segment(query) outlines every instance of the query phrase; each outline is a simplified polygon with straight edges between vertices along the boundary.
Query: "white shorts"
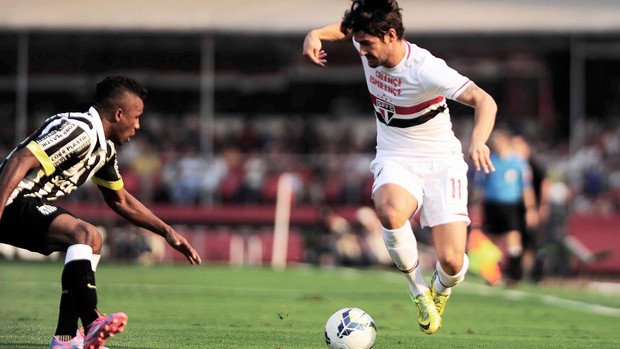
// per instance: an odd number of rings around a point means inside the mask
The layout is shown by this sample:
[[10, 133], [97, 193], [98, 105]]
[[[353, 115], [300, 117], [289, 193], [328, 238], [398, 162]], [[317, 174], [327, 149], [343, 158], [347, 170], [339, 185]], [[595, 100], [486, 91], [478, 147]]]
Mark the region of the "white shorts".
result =
[[467, 174], [468, 166], [464, 160], [460, 157], [437, 160], [413, 160], [400, 157], [383, 157], [374, 159], [369, 168], [374, 174], [374, 181], [372, 189], [373, 194], [379, 187], [385, 184], [396, 184], [402, 187], [412, 194], [418, 202], [418, 208], [421, 212], [420, 218], [422, 226], [433, 227], [437, 225], [455, 222], [463, 222], [470, 223], [468, 212], [468, 185]]

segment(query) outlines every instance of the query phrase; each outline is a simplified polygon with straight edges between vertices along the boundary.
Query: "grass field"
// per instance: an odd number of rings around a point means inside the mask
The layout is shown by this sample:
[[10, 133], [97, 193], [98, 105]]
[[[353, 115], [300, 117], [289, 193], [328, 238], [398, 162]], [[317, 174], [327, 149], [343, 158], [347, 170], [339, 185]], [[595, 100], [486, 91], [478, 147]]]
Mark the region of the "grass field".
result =
[[[599, 293], [581, 288], [522, 285], [513, 290], [488, 287], [472, 276], [455, 290], [445, 314], [443, 329], [430, 337], [418, 329], [415, 310], [405, 291], [405, 281], [398, 273], [384, 270], [321, 269], [309, 267], [293, 267], [281, 272], [255, 267], [236, 268], [215, 265], [199, 266], [180, 265], [158, 266], [121, 265], [101, 263], [97, 275], [100, 310], [108, 313], [122, 311], [128, 314], [129, 322], [126, 331], [106, 343], [111, 349], [228, 348], [325, 348], [323, 332], [325, 321], [334, 311], [347, 306], [361, 307], [372, 315], [378, 325], [377, 348], [618, 348], [620, 341], [620, 298], [618, 294]], [[56, 323], [62, 264], [57, 262], [31, 263], [0, 261], [0, 349], [47, 348]]]

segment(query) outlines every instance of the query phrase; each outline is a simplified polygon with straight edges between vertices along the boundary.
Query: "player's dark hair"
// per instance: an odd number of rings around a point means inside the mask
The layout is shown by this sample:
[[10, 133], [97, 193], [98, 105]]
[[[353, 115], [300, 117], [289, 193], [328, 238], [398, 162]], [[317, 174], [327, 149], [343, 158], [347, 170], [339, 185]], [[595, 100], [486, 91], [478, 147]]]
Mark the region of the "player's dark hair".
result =
[[396, 31], [398, 39], [402, 39], [404, 35], [404, 27], [402, 21], [401, 9], [395, 0], [352, 0], [351, 8], [345, 12], [340, 29], [343, 33], [347, 34], [360, 31], [379, 38], [383, 37], [392, 28]]
[[135, 95], [143, 100], [146, 98], [147, 90], [143, 87], [135, 80], [129, 77], [119, 75], [114, 76], [108, 76], [98, 83], [96, 87], [95, 101], [94, 103], [96, 107], [100, 107], [106, 109], [114, 108], [113, 104], [115, 100], [122, 96], [123, 93], [127, 92]]

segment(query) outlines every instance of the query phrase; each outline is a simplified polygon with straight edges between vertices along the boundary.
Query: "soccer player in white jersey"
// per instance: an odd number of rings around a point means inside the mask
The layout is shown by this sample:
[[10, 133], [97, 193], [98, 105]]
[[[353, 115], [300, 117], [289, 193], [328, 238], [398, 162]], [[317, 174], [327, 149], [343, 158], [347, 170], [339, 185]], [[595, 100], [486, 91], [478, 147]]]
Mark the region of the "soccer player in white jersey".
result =
[[[90, 178], [100, 189], [106, 203], [118, 214], [132, 223], [160, 235], [174, 248], [185, 255], [191, 264], [201, 264], [201, 258], [189, 243], [171, 227], [159, 219], [138, 200], [124, 189], [119, 169], [115, 146], [127, 142], [139, 128], [146, 90], [133, 79], [122, 76], [105, 77], [97, 86], [94, 106], [84, 113], [62, 113], [48, 118], [40, 128], [18, 145], [0, 165], [0, 242], [47, 255], [56, 251], [66, 252], [65, 263], [61, 281], [62, 290], [57, 328], [49, 349], [103, 349], [106, 339], [122, 331], [127, 323], [127, 316], [121, 312], [107, 316], [98, 314], [95, 274], [102, 246], [102, 237], [96, 227], [78, 218], [50, 201], [69, 194]], [[78, 318], [82, 323], [84, 330], [78, 329]]]
[[[468, 259], [465, 253], [467, 228], [470, 222], [467, 209], [467, 165], [464, 159], [460, 142], [453, 133], [446, 99], [451, 99], [475, 108], [475, 119], [468, 152], [476, 170], [494, 171], [486, 143], [494, 125], [497, 108], [496, 103], [490, 95], [427, 51], [405, 40], [401, 11], [395, 0], [353, 0], [351, 8], [345, 12], [342, 21], [310, 31], [304, 39], [303, 54], [315, 64], [325, 67], [327, 55], [322, 48], [322, 41], [352, 41], [360, 55], [373, 105], [377, 128], [377, 154], [370, 166], [375, 178], [372, 195], [376, 211], [381, 221], [384, 241], [395, 264], [405, 275], [412, 298], [419, 311], [418, 322], [422, 331], [428, 334], [435, 333], [441, 326], [441, 317], [452, 288], [463, 280], [468, 268]], [[420, 270], [416, 239], [409, 221], [419, 209], [421, 213], [421, 225], [431, 227], [437, 262], [430, 285], [426, 283]]]

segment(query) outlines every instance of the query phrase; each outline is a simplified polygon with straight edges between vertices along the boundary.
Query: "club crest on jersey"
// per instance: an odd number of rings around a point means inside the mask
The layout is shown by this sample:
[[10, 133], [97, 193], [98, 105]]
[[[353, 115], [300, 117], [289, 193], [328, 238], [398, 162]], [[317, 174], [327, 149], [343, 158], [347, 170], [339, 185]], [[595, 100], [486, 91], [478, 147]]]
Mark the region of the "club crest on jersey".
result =
[[395, 106], [392, 104], [382, 100], [378, 99], [376, 99], [375, 106], [376, 104], [375, 113], [376, 113], [378, 118], [380, 118], [384, 120], [386, 124], [389, 124], [390, 120], [391, 120], [395, 113]]

